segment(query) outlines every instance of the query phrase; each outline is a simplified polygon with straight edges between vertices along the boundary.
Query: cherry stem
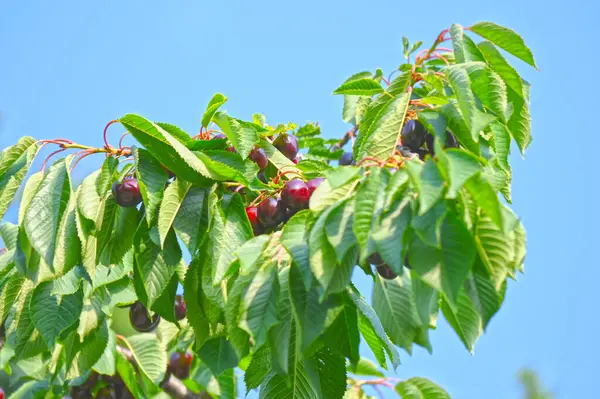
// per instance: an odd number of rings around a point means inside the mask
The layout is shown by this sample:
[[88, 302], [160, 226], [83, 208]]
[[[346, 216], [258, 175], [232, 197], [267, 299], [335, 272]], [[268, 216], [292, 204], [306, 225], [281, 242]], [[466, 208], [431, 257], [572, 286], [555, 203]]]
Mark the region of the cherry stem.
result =
[[[287, 171], [281, 171], [281, 172], [277, 174], [277, 176], [273, 179], [275, 184], [277, 184], [280, 182], [280, 178], [288, 174], [292, 173], [298, 175], [299, 175], [298, 171], [294, 170], [291, 170]], [[301, 176], [303, 179], [303, 180], [305, 179]]]
[[443, 56], [437, 52], [434, 51], [433, 54], [435, 58], [438, 58], [442, 60], [447, 64], [445, 65], [450, 65], [449, 61]]
[[88, 150], [84, 150], [80, 151], [75, 154], [76, 156], [79, 155], [79, 158], [75, 160], [70, 170], [72, 172], [79, 162], [85, 158], [86, 157], [93, 154], [93, 152], [91, 152]]
[[49, 154], [44, 161], [41, 168], [41, 174], [43, 175], [45, 171], [47, 164], [51, 157], [66, 150], [65, 148], [61, 148]]
[[121, 137], [119, 141], [119, 148], [122, 149], [123, 149], [123, 141], [126, 136], [130, 134], [131, 133], [127, 132], [125, 133], [121, 136]]
[[112, 120], [105, 126], [104, 130], [103, 135], [105, 146], [106, 149], [110, 149], [111, 147], [107, 139], [107, 131], [110, 125], [111, 125], [118, 122], [118, 120]]

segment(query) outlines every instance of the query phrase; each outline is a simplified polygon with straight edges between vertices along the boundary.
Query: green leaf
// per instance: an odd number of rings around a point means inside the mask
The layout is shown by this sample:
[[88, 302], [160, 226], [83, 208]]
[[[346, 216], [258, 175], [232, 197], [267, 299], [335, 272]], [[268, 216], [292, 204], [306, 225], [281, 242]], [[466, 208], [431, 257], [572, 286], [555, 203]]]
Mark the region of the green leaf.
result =
[[522, 155], [524, 155], [525, 151], [532, 141], [531, 130], [531, 118], [528, 103], [522, 98], [521, 94], [509, 89], [508, 92], [508, 96], [509, 106], [512, 106], [512, 113], [508, 121], [508, 127], [512, 136], [515, 140], [519, 148]]
[[359, 361], [359, 350], [360, 336], [358, 326], [358, 312], [355, 304], [347, 295], [343, 295], [343, 305], [339, 314], [327, 329], [323, 337], [326, 347], [339, 354], [349, 359], [352, 364], [357, 364]]
[[428, 325], [422, 326], [417, 311], [413, 296], [411, 279], [409, 273], [404, 273], [393, 280], [385, 280], [380, 277], [377, 278], [373, 293], [372, 303], [374, 308], [378, 315], [384, 328], [392, 341], [397, 345], [405, 349], [408, 353], [412, 353], [412, 345], [415, 341], [421, 328], [427, 329]]
[[71, 193], [71, 184], [67, 169], [67, 164], [64, 159], [56, 162], [47, 172], [32, 198], [25, 214], [23, 224], [27, 235], [31, 244], [36, 251], [45, 261], [48, 265], [52, 265], [57, 239], [57, 227], [67, 207]]
[[218, 376], [226, 370], [237, 366], [238, 362], [237, 356], [230, 342], [224, 337], [218, 337], [206, 341], [202, 348], [198, 351], [198, 355], [201, 361], [207, 365], [213, 374], [213, 375]]
[[428, 158], [424, 166], [415, 161], [406, 162], [407, 170], [417, 192], [420, 204], [418, 215], [424, 215], [442, 196], [445, 187], [445, 183], [436, 163], [432, 158]]
[[384, 377], [384, 374], [378, 369], [377, 365], [368, 359], [361, 357], [356, 366], [351, 366], [349, 369], [350, 372], [356, 375], [363, 376], [367, 376]]
[[67, 378], [76, 378], [90, 371], [104, 353], [108, 344], [109, 329], [105, 321], [95, 330], [91, 333], [85, 341], [80, 342], [79, 337], [75, 332], [72, 332], [66, 342], [65, 347], [67, 351], [66, 357], [67, 373]]
[[469, 76], [471, 80], [471, 87], [474, 93], [480, 101], [483, 106], [493, 112], [501, 121], [506, 122], [506, 117], [508, 105], [507, 90], [506, 84], [502, 79], [499, 74], [489, 67], [477, 69], [470, 72]]
[[113, 376], [116, 372], [116, 358], [115, 354], [116, 350], [115, 348], [116, 344], [116, 335], [113, 330], [109, 330], [108, 341], [105, 351], [101, 357], [92, 368], [99, 373], [104, 375], [108, 375]]
[[212, 97], [202, 118], [201, 122], [203, 127], [207, 128], [213, 117], [213, 116], [222, 105], [227, 101], [227, 97], [220, 93], [216, 93]]
[[370, 173], [360, 185], [356, 193], [354, 207], [355, 213], [352, 228], [360, 247], [360, 258], [362, 262], [373, 252], [372, 231], [378, 215], [383, 205], [383, 197], [381, 194], [385, 189], [387, 183], [386, 179], [382, 175], [381, 168], [372, 168]]
[[506, 84], [507, 87], [511, 88], [514, 92], [523, 97], [524, 97], [524, 86], [523, 81], [516, 70], [511, 66], [497, 48], [489, 41], [484, 41], [478, 44], [478, 47], [488, 64], [503, 80]]
[[132, 114], [128, 114], [118, 120], [150, 153], [155, 158], [163, 165], [179, 177], [195, 184], [202, 186], [208, 184], [207, 178], [220, 178], [210, 171], [200, 159], [175, 137], [159, 126], [151, 122], [140, 116]]
[[168, 234], [172, 227], [177, 215], [183, 204], [183, 202], [191, 187], [191, 184], [180, 179], [176, 179], [165, 189], [164, 197], [160, 205], [158, 221], [158, 230], [160, 237], [160, 243], [162, 247]]
[[177, 235], [187, 247], [190, 253], [194, 254], [198, 248], [208, 226], [207, 204], [208, 190], [196, 187], [191, 187], [181, 205], [173, 223], [173, 226]]
[[464, 35], [464, 30], [462, 26], [458, 24], [454, 24], [450, 29], [454, 51], [454, 53], [457, 63], [462, 63], [474, 61], [482, 61], [482, 57], [481, 54], [475, 45], [469, 37]]
[[409, 251], [409, 263], [425, 282], [445, 295], [446, 299], [453, 305], [456, 301], [458, 293], [466, 277], [474, 262], [476, 250], [474, 241], [468, 229], [454, 213], [448, 212], [441, 223], [440, 228], [440, 239], [441, 249], [429, 246], [419, 239], [417, 235], [412, 235], [413, 239]]
[[489, 182], [480, 175], [476, 175], [469, 179], [465, 185], [471, 196], [487, 216], [501, 229], [503, 225], [503, 217], [502, 206], [496, 192]]
[[354, 202], [349, 200], [345, 200], [337, 204], [329, 214], [325, 224], [327, 239], [334, 249], [336, 253], [338, 262], [342, 262], [348, 250], [356, 244], [356, 238], [352, 229], [354, 216]]
[[49, 385], [48, 381], [42, 381], [32, 380], [24, 383], [15, 391], [10, 395], [10, 399], [38, 399], [44, 397], [40, 395], [43, 395], [47, 393], [49, 389]]
[[161, 382], [166, 371], [167, 359], [167, 354], [164, 346], [154, 334], [143, 333], [127, 338], [126, 342], [140, 370], [151, 380], [157, 384]]
[[403, 273], [404, 257], [405, 237], [410, 225], [412, 210], [410, 206], [410, 202], [401, 198], [392, 204], [388, 213], [384, 214], [379, 224], [374, 230], [372, 234], [378, 252], [387, 265], [397, 274]]
[[512, 243], [499, 227], [497, 227], [489, 217], [482, 215], [477, 220], [475, 227], [475, 239], [479, 255], [483, 264], [491, 275], [494, 286], [498, 289], [503, 284], [506, 277], [509, 272], [510, 261], [512, 256]]
[[168, 174], [162, 166], [147, 150], [134, 148], [134, 155], [136, 167], [136, 174], [141, 195], [142, 195], [145, 211], [146, 219], [149, 225], [153, 222], [158, 208], [161, 203], [167, 182], [169, 178]]
[[446, 198], [456, 198], [457, 194], [465, 183], [468, 180], [478, 172], [481, 171], [481, 166], [478, 160], [472, 154], [459, 150], [453, 149], [449, 149], [440, 154], [439, 159], [445, 164], [448, 175], [449, 185]]
[[70, 327], [79, 320], [82, 309], [82, 292], [78, 291], [73, 294], [63, 296], [59, 295], [51, 295], [53, 284], [52, 282], [44, 282], [37, 286], [33, 292], [31, 300], [30, 309], [31, 320], [44, 339], [49, 348], [53, 348], [57, 338], [62, 332]]
[[290, 254], [293, 262], [301, 273], [304, 286], [309, 289], [313, 278], [310, 266], [310, 250], [308, 242], [309, 238], [310, 230], [313, 220], [312, 213], [308, 210], [297, 213], [284, 225], [280, 241]]
[[357, 95], [372, 96], [376, 94], [382, 93], [384, 90], [380, 84], [376, 81], [371, 78], [363, 78], [354, 80], [347, 82], [343, 84], [332, 93], [334, 94]]
[[531, 50], [526, 46], [522, 38], [517, 34], [514, 31], [491, 22], [481, 22], [472, 25], [469, 29], [484, 38], [490, 41], [511, 54], [527, 63], [537, 69]]
[[289, 286], [289, 279], [290, 267], [287, 262], [283, 262], [278, 271], [278, 279], [280, 290], [278, 301], [278, 311], [277, 316], [278, 322], [268, 332], [268, 342], [271, 349], [273, 367], [279, 374], [287, 374], [289, 367], [289, 345], [294, 321], [292, 317], [292, 310], [290, 301]]
[[442, 300], [441, 304], [441, 308], [445, 318], [452, 327], [468, 350], [473, 354], [474, 348], [474, 344], [481, 335], [483, 331], [483, 323], [478, 311], [471, 299], [466, 295], [465, 290], [461, 288], [457, 296], [456, 305], [452, 306], [446, 300]]
[[454, 134], [462, 146], [464, 146], [467, 150], [476, 155], [480, 155], [480, 147], [479, 143], [475, 141], [468, 126], [467, 125], [456, 103], [451, 102], [439, 108], [440, 113], [446, 118], [448, 126]]
[[268, 260], [258, 271], [254, 276], [242, 300], [242, 314], [239, 326], [251, 335], [255, 342], [255, 347], [260, 347], [266, 342], [269, 329], [278, 322], [277, 311], [278, 291], [279, 291], [275, 264]]
[[244, 374], [244, 380], [248, 391], [258, 388], [265, 379], [272, 371], [272, 357], [268, 346], [264, 346], [252, 354], [252, 356], [249, 365]]
[[126, 359], [122, 353], [117, 352], [116, 361], [116, 368], [119, 375], [122, 379], [125, 385], [131, 394], [133, 394], [135, 398], [141, 397], [143, 398], [142, 394], [140, 391], [141, 388], [137, 379], [135, 370], [133, 365]]
[[361, 159], [365, 157], [373, 157], [377, 159], [385, 160], [391, 156], [398, 142], [399, 135], [404, 122], [409, 103], [410, 97], [410, 93], [404, 93], [395, 100], [382, 109], [378, 116], [371, 124], [368, 131], [361, 130], [361, 134], [365, 136], [360, 152], [357, 153], [356, 159]]
[[359, 124], [366, 110], [371, 101], [371, 96], [345, 95], [344, 100], [342, 115], [342, 120], [347, 123], [350, 123], [355, 125]]
[[402, 399], [450, 399], [450, 395], [442, 388], [434, 383], [424, 378], [418, 377], [413, 377], [396, 385], [396, 390]]
[[17, 298], [21, 297], [22, 290], [26, 291], [29, 286], [26, 282], [26, 278], [18, 273], [12, 273], [6, 282], [0, 294], [0, 324], [4, 324], [6, 318], [16, 302]]
[[337, 262], [336, 253], [334, 249], [328, 241], [325, 228], [327, 219], [333, 208], [328, 208], [318, 217], [311, 230], [309, 238], [310, 260], [310, 267], [314, 275], [324, 290], [327, 290], [334, 277], [339, 266]]
[[[83, 299], [83, 308], [80, 313], [79, 318], [79, 324], [77, 328], [77, 332], [82, 342], [91, 333], [104, 321], [104, 314], [101, 309], [102, 305], [102, 298], [98, 295], [94, 295]], [[84, 283], [85, 286], [88, 283]], [[87, 289], [83, 290], [87, 292]]]
[[252, 149], [259, 141], [259, 132], [266, 130], [259, 126], [233, 118], [222, 112], [216, 112], [213, 116], [214, 121], [225, 135], [231, 142], [237, 151], [243, 159], [248, 157]]
[[225, 215], [221, 209], [217, 207], [209, 237], [209, 254], [212, 260], [213, 283], [216, 284], [222, 281], [229, 271], [229, 267], [236, 257], [235, 253], [239, 247], [253, 236], [252, 229], [249, 223], [242, 198], [239, 194], [235, 194], [232, 198], [231, 203]]
[[328, 180], [322, 182], [313, 193], [310, 199], [310, 208], [314, 213], [318, 213], [349, 196], [356, 185], [357, 179], [352, 179], [346, 184], [340, 187], [333, 189]]
[[152, 240], [151, 233], [145, 224], [141, 224], [134, 239], [135, 243], [135, 249], [136, 269], [134, 278], [138, 279], [143, 283], [147, 301], [146, 306], [150, 308], [162, 293], [167, 286], [180, 262], [182, 256], [181, 251], [174, 233], [172, 232], [167, 236], [162, 251], [159, 245]]
[[474, 141], [479, 141], [479, 132], [486, 127], [494, 120], [493, 116], [485, 113], [478, 109], [471, 85], [469, 74], [464, 64], [449, 67], [444, 70], [456, 97], [458, 101], [458, 105], [461, 113]]
[[71, 194], [67, 208], [63, 214], [58, 227], [54, 256], [52, 264], [56, 275], [60, 276], [71, 270], [76, 265], [81, 263], [81, 259], [82, 251], [80, 239], [79, 239], [76, 226], [77, 222], [77, 197]]
[[17, 144], [7, 148], [0, 152], [0, 220], [4, 216], [17, 191], [26, 175], [37, 151], [38, 146], [36, 141], [32, 137], [26, 136], [21, 138]]
[[371, 306], [366, 301], [363, 297], [356, 293], [351, 292], [351, 298], [357, 306], [359, 314], [359, 327], [361, 334], [372, 351], [381, 367], [387, 369], [385, 354], [386, 352], [394, 368], [397, 368], [400, 364], [400, 358], [397, 350], [390, 340], [378, 316]]

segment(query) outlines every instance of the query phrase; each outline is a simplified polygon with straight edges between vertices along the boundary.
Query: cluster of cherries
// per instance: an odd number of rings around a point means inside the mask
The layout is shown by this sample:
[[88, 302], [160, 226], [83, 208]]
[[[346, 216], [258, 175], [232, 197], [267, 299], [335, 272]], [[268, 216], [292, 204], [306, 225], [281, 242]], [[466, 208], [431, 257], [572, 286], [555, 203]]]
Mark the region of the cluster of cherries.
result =
[[[428, 132], [426, 128], [422, 123], [415, 119], [411, 119], [404, 125], [401, 131], [401, 136], [402, 146], [399, 146], [398, 149], [404, 157], [410, 157], [417, 154], [421, 160], [424, 160], [426, 155], [430, 154], [431, 156], [435, 156], [434, 145], [435, 136]], [[459, 144], [455, 136], [449, 131], [447, 129], [445, 133], [446, 137], [444, 148], [459, 148]]]

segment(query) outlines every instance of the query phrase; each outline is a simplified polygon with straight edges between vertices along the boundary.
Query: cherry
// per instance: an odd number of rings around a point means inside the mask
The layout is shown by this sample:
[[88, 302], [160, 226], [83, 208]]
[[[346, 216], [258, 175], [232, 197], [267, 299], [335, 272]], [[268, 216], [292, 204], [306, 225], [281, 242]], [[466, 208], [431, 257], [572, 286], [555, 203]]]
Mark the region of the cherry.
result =
[[423, 161], [425, 160], [426, 155], [430, 154], [429, 153], [426, 149], [422, 148], [418, 148], [416, 152], [418, 155], [420, 160]]
[[191, 365], [193, 360], [193, 355], [188, 351], [184, 352], [176, 352], [171, 355], [170, 361], [168, 367], [169, 372], [179, 379], [187, 379], [190, 374]]
[[5, 398], [5, 394], [3, 389], [1, 387], [0, 390], [0, 399], [4, 399]]
[[72, 399], [87, 399], [92, 398], [91, 390], [88, 388], [76, 386], [77, 387], [71, 387], [70, 394]]
[[412, 151], [416, 151], [420, 147], [423, 145], [427, 131], [427, 130], [423, 124], [417, 120], [408, 120], [401, 130], [401, 137], [403, 145], [409, 147]]
[[217, 134], [213, 136], [212, 139], [227, 139], [227, 137], [223, 134]]
[[346, 166], [355, 164], [354, 163], [353, 154], [350, 152], [344, 152], [341, 156], [339, 160], [339, 165]]
[[294, 164], [298, 164], [299, 160], [297, 156], [293, 158], [292, 161]]
[[259, 167], [262, 170], [266, 168], [268, 164], [268, 158], [266, 153], [263, 148], [258, 147], [254, 147], [250, 153], [250, 157]]
[[299, 210], [307, 208], [311, 194], [310, 190], [306, 184], [302, 180], [294, 179], [287, 182], [284, 187], [282, 194], [282, 199], [287, 207], [293, 210]]
[[399, 146], [397, 147], [401, 154], [404, 158], [413, 158], [411, 157], [415, 154], [412, 151], [412, 150], [405, 146]]
[[107, 386], [99, 390], [96, 396], [96, 399], [116, 399], [116, 394], [114, 388], [110, 386]]
[[377, 266], [384, 265], [385, 263], [384, 261], [379, 254], [380, 253], [375, 253], [371, 255], [370, 255], [368, 259], [366, 260], [371, 264]]
[[[444, 148], [459, 148], [460, 146], [456, 137], [456, 136], [447, 130], [445, 133], [446, 135], [446, 143]], [[425, 140], [426, 146], [431, 155], [435, 155], [434, 145], [435, 137], [431, 134], [427, 134]]]
[[267, 180], [265, 176], [263, 171], [261, 171], [257, 174], [257, 178], [262, 182], [266, 184], [267, 184]]
[[289, 159], [291, 160], [295, 158], [299, 150], [298, 141], [296, 137], [292, 135], [286, 133], [282, 133], [274, 140], [273, 145]]
[[256, 207], [246, 207], [246, 212], [254, 232], [254, 236], [264, 233], [264, 227], [261, 223], [258, 218], [258, 212]]
[[176, 320], [181, 320], [185, 318], [186, 316], [187, 306], [182, 296], [177, 294], [176, 298], [175, 307], [175, 312]]
[[388, 280], [392, 280], [399, 276], [391, 269], [391, 267], [386, 264], [382, 264], [377, 266], [376, 267], [377, 273], [383, 278]]
[[150, 332], [156, 328], [160, 321], [160, 317], [156, 314], [153, 315], [152, 319], [148, 316], [148, 312], [145, 306], [139, 302], [135, 302], [130, 308], [130, 312], [129, 317], [133, 328], [139, 332]]
[[257, 210], [257, 216], [259, 220], [264, 226], [269, 227], [273, 227], [277, 225], [282, 221], [285, 214], [285, 209], [280, 200], [270, 197], [265, 199], [258, 205]]
[[321, 177], [318, 177], [308, 181], [306, 184], [310, 191], [311, 195], [316, 189], [325, 179]]
[[113, 183], [112, 190], [113, 195], [118, 205], [122, 207], [134, 207], [138, 205], [142, 200], [142, 198], [137, 179], [133, 178], [126, 178], [123, 182], [119, 184], [118, 182]]

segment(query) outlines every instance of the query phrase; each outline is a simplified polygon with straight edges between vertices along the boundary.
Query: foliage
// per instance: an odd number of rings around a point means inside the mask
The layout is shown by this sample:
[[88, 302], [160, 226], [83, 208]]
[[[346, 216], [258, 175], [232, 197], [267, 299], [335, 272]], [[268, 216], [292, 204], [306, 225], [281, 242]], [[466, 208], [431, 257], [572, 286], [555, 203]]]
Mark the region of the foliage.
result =
[[[108, 124], [104, 132], [105, 147], [93, 148], [64, 139], [37, 141], [28, 136], [0, 153], [0, 218], [24, 182], [17, 224], [2, 223], [0, 234], [6, 248], [0, 256], [0, 316], [4, 337], [0, 365], [13, 398], [109, 395], [140, 398], [207, 394], [227, 398], [236, 396], [235, 367], [244, 370], [247, 389], [259, 389], [261, 398], [339, 398], [365, 395], [364, 386], [392, 387], [403, 398], [449, 398], [448, 393], [430, 381], [416, 377], [401, 381], [383, 377], [383, 370], [396, 369], [400, 363], [399, 347], [411, 354], [414, 344], [432, 351], [429, 335], [441, 312], [469, 351], [502, 305], [509, 280], [524, 270], [525, 230], [510, 207], [512, 174], [508, 156], [513, 140], [523, 154], [530, 142], [529, 86], [508, 63], [499, 48], [535, 67], [531, 52], [517, 34], [487, 21], [465, 29], [458, 24], [440, 33], [432, 46], [410, 58], [422, 45], [403, 39], [405, 62], [386, 79], [381, 71], [356, 73], [333, 92], [344, 97], [343, 118], [352, 127], [340, 140], [323, 138], [318, 124], [270, 126], [260, 113], [248, 121], [233, 118], [221, 109], [228, 97], [216, 93], [203, 115], [200, 133], [192, 137], [177, 127], [129, 113]], [[102, 166], [75, 188], [70, 175], [79, 160], [94, 153], [107, 154]], [[133, 147], [112, 147], [107, 140], [108, 127], [118, 122], [137, 141]], [[36, 155], [48, 144], [60, 147], [45, 160], [42, 170], [26, 177]], [[366, 300], [352, 283], [353, 277], [373, 279], [373, 298]], [[361, 339], [372, 349], [377, 365], [359, 356]], [[50, 156], [75, 149], [79, 152], [49, 163]], [[468, 32], [486, 39], [476, 45]], [[351, 143], [353, 154], [344, 154], [343, 147]], [[345, 166], [335, 165], [343, 154]], [[451, 40], [452, 49], [439, 46]]]

